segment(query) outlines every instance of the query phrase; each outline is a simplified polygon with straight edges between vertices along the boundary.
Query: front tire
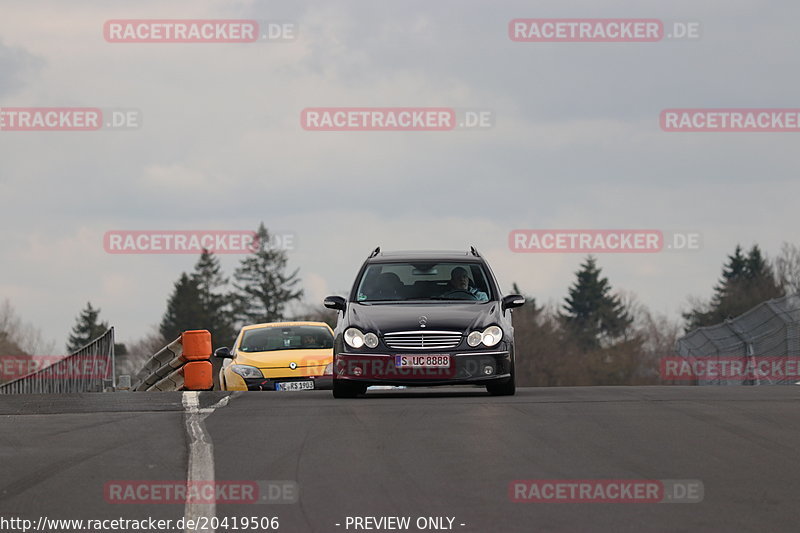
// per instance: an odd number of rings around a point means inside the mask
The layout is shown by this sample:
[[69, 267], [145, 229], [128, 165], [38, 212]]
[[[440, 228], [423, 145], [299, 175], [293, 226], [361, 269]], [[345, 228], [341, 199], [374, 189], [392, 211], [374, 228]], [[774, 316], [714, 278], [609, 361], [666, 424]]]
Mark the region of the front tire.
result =
[[345, 398], [355, 398], [360, 394], [365, 394], [367, 387], [359, 383], [352, 383], [342, 380], [333, 379], [332, 389], [333, 397], [338, 399]]
[[515, 378], [514, 363], [512, 362], [510, 377], [503, 381], [494, 383], [487, 384], [486, 388], [489, 394], [493, 396], [511, 396], [515, 395]]
[[488, 384], [486, 386], [488, 393], [493, 396], [511, 396], [515, 395], [515, 382], [512, 376], [506, 381], [498, 383]]

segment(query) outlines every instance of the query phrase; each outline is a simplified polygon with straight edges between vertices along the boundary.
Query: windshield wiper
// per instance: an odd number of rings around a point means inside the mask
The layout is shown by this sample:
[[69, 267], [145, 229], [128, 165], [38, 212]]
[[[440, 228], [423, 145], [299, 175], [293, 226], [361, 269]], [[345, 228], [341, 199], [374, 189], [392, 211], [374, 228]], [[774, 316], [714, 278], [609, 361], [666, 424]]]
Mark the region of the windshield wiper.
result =
[[459, 298], [437, 297], [431, 297], [430, 300], [452, 301], [455, 302], [467, 302], [476, 301], [478, 300], [471, 299]]

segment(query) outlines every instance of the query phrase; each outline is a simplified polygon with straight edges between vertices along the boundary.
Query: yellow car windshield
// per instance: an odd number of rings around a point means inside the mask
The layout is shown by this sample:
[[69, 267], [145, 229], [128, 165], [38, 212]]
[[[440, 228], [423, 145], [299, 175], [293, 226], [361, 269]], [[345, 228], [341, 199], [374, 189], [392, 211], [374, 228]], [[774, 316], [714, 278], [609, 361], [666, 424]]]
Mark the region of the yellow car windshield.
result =
[[333, 339], [329, 330], [321, 326], [288, 326], [286, 327], [267, 327], [249, 330], [245, 331], [239, 349], [243, 352], [257, 352], [302, 349], [329, 349], [333, 347]]

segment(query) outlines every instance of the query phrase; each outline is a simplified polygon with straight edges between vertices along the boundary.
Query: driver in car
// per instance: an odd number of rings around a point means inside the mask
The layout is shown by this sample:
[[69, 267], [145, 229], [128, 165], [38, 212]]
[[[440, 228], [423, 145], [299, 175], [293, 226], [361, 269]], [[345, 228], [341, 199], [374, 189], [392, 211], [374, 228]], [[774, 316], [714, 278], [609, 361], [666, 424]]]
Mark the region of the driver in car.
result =
[[302, 337], [302, 347], [306, 349], [317, 348], [319, 347], [316, 337], [312, 335], [307, 334]]
[[442, 297], [454, 297], [458, 298], [460, 294], [468, 294], [472, 296], [472, 299], [480, 301], [488, 301], [488, 295], [474, 287], [470, 287], [468, 272], [462, 267], [456, 267], [451, 272], [451, 278], [447, 285], [447, 289]]

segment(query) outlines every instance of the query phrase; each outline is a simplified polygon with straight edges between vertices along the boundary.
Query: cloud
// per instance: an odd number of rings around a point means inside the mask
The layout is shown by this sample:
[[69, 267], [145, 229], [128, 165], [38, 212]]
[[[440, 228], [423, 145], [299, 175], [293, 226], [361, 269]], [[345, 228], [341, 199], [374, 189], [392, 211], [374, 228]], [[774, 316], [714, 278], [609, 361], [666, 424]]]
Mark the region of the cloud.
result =
[[0, 98], [6, 97], [13, 94], [31, 81], [33, 77], [42, 67], [44, 62], [41, 58], [34, 55], [21, 48], [8, 46], [0, 42], [0, 71], [4, 73], [0, 80]]
[[[99, 10], [94, 3], [15, 2], [15, 17], [0, 20], [1, 99], [3, 105], [68, 105], [141, 109], [144, 125], [136, 131], [0, 133], [3, 280], [0, 295], [7, 295], [20, 313], [44, 327], [48, 336], [62, 339], [89, 298], [128, 340], [142, 335], [160, 318], [173, 281], [197, 259], [190, 256], [110, 256], [102, 251], [102, 235], [108, 229], [254, 229], [262, 219], [272, 230], [294, 232], [298, 245], [290, 254], [290, 268], [299, 267], [309, 302], [348, 288], [370, 249], [477, 247], [488, 257], [504, 289], [516, 282], [540, 301], [562, 299], [582, 256], [513, 254], [505, 247], [509, 230], [517, 228], [627, 228], [689, 229], [704, 233], [705, 249], [692, 254], [602, 255], [598, 260], [614, 286], [636, 291], [642, 302], [674, 315], [687, 294], [707, 295], [734, 244], [760, 242], [769, 253], [784, 240], [800, 242], [794, 215], [797, 193], [795, 136], [777, 134], [667, 134], [658, 129], [658, 113], [667, 106], [797, 106], [797, 6], [785, 0], [766, 9], [757, 0], [697, 4], [683, 1], [644, 8], [628, 0], [598, 3], [587, 0], [571, 4], [515, 2], [404, 2], [396, 4], [279, 2], [116, 3]], [[703, 22], [703, 38], [697, 42], [538, 45], [510, 42], [505, 32], [509, 19], [530, 16], [650, 16]], [[104, 20], [120, 18], [241, 18], [295, 20], [300, 25], [297, 42], [242, 45], [156, 45], [108, 44], [101, 39]], [[309, 132], [299, 127], [301, 109], [319, 106], [441, 106], [492, 110], [496, 124], [487, 130], [438, 132]], [[230, 275], [240, 258], [228, 255], [221, 260]]]

